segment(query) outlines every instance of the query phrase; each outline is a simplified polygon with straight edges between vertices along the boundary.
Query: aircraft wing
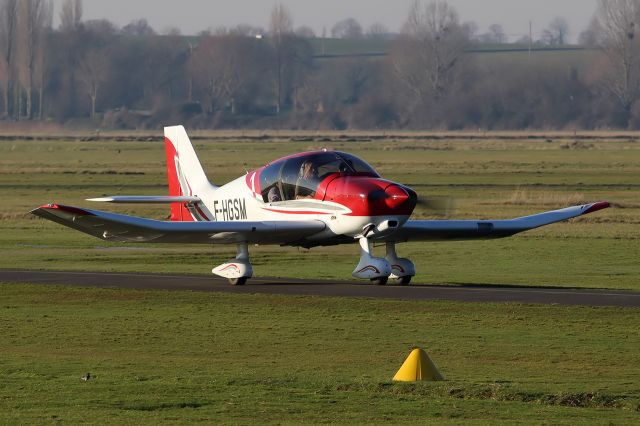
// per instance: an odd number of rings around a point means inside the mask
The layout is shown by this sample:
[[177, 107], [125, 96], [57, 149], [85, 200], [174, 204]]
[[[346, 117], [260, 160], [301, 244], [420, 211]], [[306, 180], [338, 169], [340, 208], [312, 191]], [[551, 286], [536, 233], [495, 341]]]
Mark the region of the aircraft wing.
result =
[[234, 243], [241, 242], [267, 244], [289, 244], [321, 231], [327, 226], [321, 221], [316, 220], [300, 221], [266, 221], [252, 222], [248, 221], [204, 222], [168, 222], [101, 211], [54, 204], [48, 204], [32, 210], [31, 213], [66, 226], [108, 241], [119, 242], [184, 243]]
[[132, 204], [154, 204], [179, 203], [193, 203], [201, 201], [200, 197], [188, 196], [107, 196], [105, 197], [93, 198], [87, 199], [87, 201]]
[[434, 241], [488, 239], [508, 237], [514, 234], [601, 210], [610, 207], [609, 202], [599, 202], [561, 209], [508, 220], [409, 220], [396, 232], [379, 239], [385, 241], [401, 242], [416, 241]]

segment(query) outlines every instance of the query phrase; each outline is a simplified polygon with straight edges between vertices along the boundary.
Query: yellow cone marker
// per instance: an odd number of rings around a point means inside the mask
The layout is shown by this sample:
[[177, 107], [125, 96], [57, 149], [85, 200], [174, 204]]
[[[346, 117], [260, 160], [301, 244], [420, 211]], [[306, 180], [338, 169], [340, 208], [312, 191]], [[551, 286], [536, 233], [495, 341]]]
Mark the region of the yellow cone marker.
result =
[[416, 348], [410, 354], [393, 378], [393, 381], [402, 381], [406, 382], [421, 381], [437, 381], [444, 380], [444, 378], [437, 368], [435, 364], [424, 350]]

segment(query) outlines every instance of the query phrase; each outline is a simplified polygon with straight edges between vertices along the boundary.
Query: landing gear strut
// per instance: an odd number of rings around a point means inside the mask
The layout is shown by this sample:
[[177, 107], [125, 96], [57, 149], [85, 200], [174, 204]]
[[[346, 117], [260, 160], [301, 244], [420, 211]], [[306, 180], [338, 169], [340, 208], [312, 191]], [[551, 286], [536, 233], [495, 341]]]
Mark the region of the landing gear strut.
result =
[[415, 266], [409, 259], [403, 258], [398, 258], [395, 249], [395, 242], [386, 242], [386, 255], [385, 259], [389, 262], [392, 271], [389, 277], [393, 283], [401, 285], [408, 285], [415, 274], [416, 273]]
[[237, 253], [235, 258], [224, 263], [212, 269], [212, 273], [221, 277], [227, 278], [231, 285], [243, 285], [246, 283], [247, 279], [251, 277], [253, 272], [251, 264], [249, 259], [249, 255], [247, 243], [237, 243]]
[[386, 254], [385, 258], [379, 258], [372, 256], [372, 249], [370, 240], [364, 236], [359, 239], [361, 256], [358, 265], [352, 274], [355, 278], [369, 279], [373, 285], [386, 285], [388, 281], [400, 285], [408, 285], [416, 272], [414, 264], [409, 259], [403, 258], [398, 258], [395, 248], [395, 242], [386, 242]]

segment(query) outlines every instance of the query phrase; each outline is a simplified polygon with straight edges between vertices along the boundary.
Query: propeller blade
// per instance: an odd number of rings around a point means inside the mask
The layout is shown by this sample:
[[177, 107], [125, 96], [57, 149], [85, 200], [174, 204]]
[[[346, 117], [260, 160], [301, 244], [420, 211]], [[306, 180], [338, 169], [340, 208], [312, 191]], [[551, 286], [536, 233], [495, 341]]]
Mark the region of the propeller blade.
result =
[[417, 207], [423, 210], [426, 210], [430, 213], [439, 216], [449, 216], [454, 212], [455, 208], [455, 201], [453, 198], [444, 196], [438, 197], [439, 196], [421, 197], [419, 195], [417, 202]]

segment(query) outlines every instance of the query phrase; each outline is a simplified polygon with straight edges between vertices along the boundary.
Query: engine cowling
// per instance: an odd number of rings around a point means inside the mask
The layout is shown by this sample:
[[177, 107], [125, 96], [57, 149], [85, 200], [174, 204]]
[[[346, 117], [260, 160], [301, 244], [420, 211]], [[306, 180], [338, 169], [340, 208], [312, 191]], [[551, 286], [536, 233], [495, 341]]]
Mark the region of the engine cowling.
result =
[[330, 181], [326, 187], [323, 200], [336, 202], [345, 206], [352, 210], [352, 215], [363, 216], [410, 216], [417, 204], [417, 194], [409, 188], [387, 180], [366, 176], [340, 176]]

